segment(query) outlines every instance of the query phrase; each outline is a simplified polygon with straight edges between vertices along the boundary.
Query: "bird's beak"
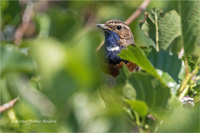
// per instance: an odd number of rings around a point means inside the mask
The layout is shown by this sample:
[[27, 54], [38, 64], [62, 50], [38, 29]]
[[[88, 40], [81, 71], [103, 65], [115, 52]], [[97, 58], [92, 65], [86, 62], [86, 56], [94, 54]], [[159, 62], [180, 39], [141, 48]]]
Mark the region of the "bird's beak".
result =
[[110, 29], [107, 27], [109, 26], [107, 26], [104, 24], [96, 24], [96, 26], [104, 30]]

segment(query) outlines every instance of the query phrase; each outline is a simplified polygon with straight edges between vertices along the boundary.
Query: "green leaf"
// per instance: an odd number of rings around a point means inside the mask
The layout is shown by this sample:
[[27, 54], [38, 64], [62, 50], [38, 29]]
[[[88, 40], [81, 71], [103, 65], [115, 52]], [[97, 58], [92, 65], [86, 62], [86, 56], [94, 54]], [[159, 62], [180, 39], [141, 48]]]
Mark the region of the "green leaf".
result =
[[169, 118], [165, 119], [158, 129], [158, 132], [200, 132], [199, 123], [200, 125], [199, 114], [199, 108], [200, 106], [198, 102], [193, 108], [182, 108], [177, 110], [169, 116], [167, 117]]
[[171, 95], [170, 99], [168, 101], [167, 108], [168, 112], [166, 113], [168, 113], [165, 118], [169, 116], [170, 114], [171, 116], [171, 112], [172, 113], [177, 109], [181, 107], [182, 107], [182, 102], [178, 99], [179, 98], [174, 95]]
[[173, 78], [167, 73], [162, 71], [163, 70], [156, 69], [157, 72], [163, 80], [167, 86], [171, 89], [171, 93], [175, 95], [177, 91], [178, 86], [179, 88], [179, 84], [177, 84]]
[[[68, 41], [72, 39], [77, 34], [74, 34], [78, 31], [80, 31], [80, 27], [82, 26], [82, 21], [78, 21], [78, 19], [79, 19], [77, 14], [71, 10], [70, 10], [67, 8], [66, 10], [62, 10], [58, 8], [49, 8], [48, 15], [48, 20], [50, 20], [50, 23], [49, 36], [56, 38], [60, 40], [64, 40]], [[64, 16], [66, 17], [63, 17]]]
[[[42, 89], [41, 87], [43, 94], [44, 94], [54, 103], [57, 108], [62, 108], [64, 103], [65, 103], [66, 99], [70, 98], [70, 97], [75, 90], [77, 86], [76, 87], [75, 82], [71, 75], [65, 70], [65, 65], [70, 63], [70, 57], [74, 57], [69, 55], [69, 50], [66, 50], [66, 49], [58, 40], [50, 38], [46, 38], [48, 39], [38, 39], [32, 42], [28, 42], [33, 45], [31, 52], [32, 56], [34, 57], [37, 63], [38, 67], [38, 72], [41, 78], [41, 83]], [[74, 71], [73, 69], [69, 69], [67, 70]], [[79, 73], [80, 75], [81, 77], [81, 73]]]
[[1, 67], [0, 71], [2, 75], [1, 74], [2, 78], [6, 73], [19, 72], [26, 72], [33, 73], [35, 69], [35, 64], [34, 64], [32, 59], [25, 55], [21, 53], [17, 47], [13, 45], [4, 45], [6, 46], [1, 46]]
[[50, 17], [44, 14], [36, 14], [35, 16], [36, 28], [38, 29], [39, 33], [38, 34], [38, 38], [44, 38], [48, 37], [50, 29]]
[[21, 19], [20, 14], [21, 9], [20, 5], [18, 1], [1, 1], [1, 17], [0, 15], [1, 19], [1, 25], [2, 27], [0, 28], [4, 28], [4, 26], [9, 24], [14, 25], [18, 25]]
[[131, 84], [130, 83], [126, 83], [126, 84], [123, 88], [123, 94], [125, 98], [130, 99], [135, 99], [136, 98], [136, 94], [135, 90]]
[[168, 51], [160, 50], [158, 53], [157, 51], [153, 49], [150, 53], [148, 57], [153, 66], [157, 69], [163, 70], [161, 71], [168, 73], [177, 83], [178, 81], [178, 76], [180, 72], [181, 68], [181, 61], [178, 57], [178, 55], [170, 55]]
[[162, 81], [162, 80], [159, 76], [150, 62], [143, 51], [138, 47], [128, 46], [127, 48], [121, 51], [121, 53], [119, 53], [119, 56], [123, 59], [130, 61], [136, 64], [146, 71], [152, 75], [156, 77]]
[[148, 14], [147, 20], [143, 23], [140, 24], [141, 29], [145, 32], [145, 34], [151, 38], [155, 43], [155, 46], [158, 52], [161, 48], [166, 49], [167, 49], [169, 45], [173, 42], [174, 39], [181, 35], [180, 18], [180, 17], [176, 11], [174, 10], [171, 11], [163, 15], [163, 11], [159, 9], [155, 8]]
[[60, 42], [54, 39], [50, 38], [46, 39], [38, 39], [34, 41], [28, 43], [32, 44], [33, 46], [31, 50], [32, 55], [35, 59], [38, 65], [40, 71], [43, 78], [48, 79], [54, 74], [60, 70], [66, 62], [67, 60], [65, 48], [62, 46]]
[[196, 93], [194, 97], [194, 103], [200, 102], [200, 83], [197, 82], [200, 81], [200, 79], [196, 82], [196, 86], [193, 88]]
[[171, 46], [171, 50], [170, 48], [171, 51], [169, 52], [173, 52], [171, 53], [176, 54], [180, 52], [183, 46], [182, 47], [182, 43], [181, 36], [178, 37], [172, 42], [170, 46]]
[[200, 56], [200, 51], [199, 53], [200, 49], [200, 40], [198, 44], [197, 42], [197, 46], [196, 46], [192, 56], [196, 58], [199, 58]]
[[130, 106], [132, 110], [137, 112], [139, 115], [143, 117], [147, 115], [148, 111], [148, 107], [146, 103], [142, 101], [138, 100], [125, 100], [127, 99], [123, 100]]
[[[16, 87], [17, 91], [18, 90], [20, 95], [24, 100], [30, 104], [31, 104], [36, 108], [45, 116], [51, 116], [55, 113], [56, 109], [54, 104], [50, 101], [50, 99], [41, 92], [36, 89], [32, 86], [28, 80], [18, 77], [13, 78], [12, 76], [13, 81], [12, 79], [12, 81]], [[33, 97], [37, 97], [38, 98], [33, 98]]]
[[139, 73], [132, 73], [129, 78], [128, 80], [129, 82], [134, 88], [136, 92], [136, 100], [140, 100], [146, 102], [147, 106], [148, 105], [150, 113], [154, 114], [155, 115], [159, 115], [163, 114], [166, 110], [167, 108], [167, 104], [170, 97], [170, 89], [154, 77], [146, 73], [141, 73], [141, 72]]
[[184, 50], [186, 55], [191, 54], [192, 54], [196, 47], [199, 42], [200, 30], [200, 26], [199, 24], [200, 20], [200, 16], [199, 18], [200, 11], [199, 9], [200, 5], [199, 1], [181, 1], [180, 4], [181, 23], [182, 27], [183, 41]]

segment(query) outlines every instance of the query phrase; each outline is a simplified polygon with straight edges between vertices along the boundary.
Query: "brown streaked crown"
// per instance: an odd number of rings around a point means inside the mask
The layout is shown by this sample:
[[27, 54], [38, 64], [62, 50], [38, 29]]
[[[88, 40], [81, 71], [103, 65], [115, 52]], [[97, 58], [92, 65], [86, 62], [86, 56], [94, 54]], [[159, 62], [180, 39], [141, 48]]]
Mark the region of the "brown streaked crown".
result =
[[134, 40], [131, 30], [128, 25], [122, 22], [123, 21], [115, 20], [110, 20], [105, 22], [105, 26], [107, 26], [109, 30], [111, 30], [118, 34], [120, 38], [121, 46], [125, 46], [125, 47], [130, 44], [134, 44]]

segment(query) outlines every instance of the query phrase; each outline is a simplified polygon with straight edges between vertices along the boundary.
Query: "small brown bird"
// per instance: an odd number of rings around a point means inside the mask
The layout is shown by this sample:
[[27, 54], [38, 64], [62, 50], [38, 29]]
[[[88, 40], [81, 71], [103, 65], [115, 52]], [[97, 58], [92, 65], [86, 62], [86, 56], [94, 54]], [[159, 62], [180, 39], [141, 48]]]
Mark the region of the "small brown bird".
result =
[[104, 23], [106, 24], [97, 24], [95, 25], [104, 30], [105, 37], [105, 41], [103, 45], [100, 50], [100, 51], [105, 59], [107, 61], [106, 66], [108, 69], [108, 74], [110, 74], [114, 77], [118, 77], [117, 76], [119, 73], [119, 69], [122, 68], [123, 64], [125, 63], [129, 70], [132, 71], [136, 69], [137, 67], [137, 65], [131, 62], [129, 62], [120, 58], [118, 55], [121, 51], [121, 50], [125, 48], [129, 45], [134, 45], [134, 38], [130, 29], [128, 25], [118, 20], [110, 20], [106, 22]]

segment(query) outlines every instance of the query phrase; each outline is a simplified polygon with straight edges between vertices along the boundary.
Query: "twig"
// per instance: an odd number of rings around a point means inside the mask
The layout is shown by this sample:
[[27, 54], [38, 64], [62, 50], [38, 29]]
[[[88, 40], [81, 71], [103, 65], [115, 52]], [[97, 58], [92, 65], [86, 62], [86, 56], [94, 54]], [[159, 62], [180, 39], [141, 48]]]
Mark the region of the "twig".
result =
[[[146, 9], [149, 4], [151, 0], [144, 0], [143, 3], [138, 7], [140, 8], [136, 8], [138, 9], [134, 12], [132, 14], [124, 23], [126, 23], [128, 25], [132, 23], [142, 12]], [[101, 47], [104, 43], [104, 41], [102, 41], [100, 45], [97, 47], [96, 51], [99, 51]]]
[[131, 24], [145, 9], [146, 11], [146, 9], [149, 4], [151, 0], [144, 0], [143, 2], [135, 12], [124, 22], [128, 25]]
[[96, 51], [99, 51], [102, 46], [104, 43], [104, 41], [102, 41], [100, 45], [97, 47]]
[[13, 107], [16, 102], [17, 102], [19, 98], [16, 98], [0, 106], [0, 113], [7, 110], [12, 107]]
[[26, 7], [22, 18], [22, 22], [18, 27], [15, 33], [14, 38], [14, 42], [16, 45], [20, 45], [21, 42], [25, 32], [28, 27], [30, 23], [33, 11], [34, 3], [30, 1], [28, 1]]

